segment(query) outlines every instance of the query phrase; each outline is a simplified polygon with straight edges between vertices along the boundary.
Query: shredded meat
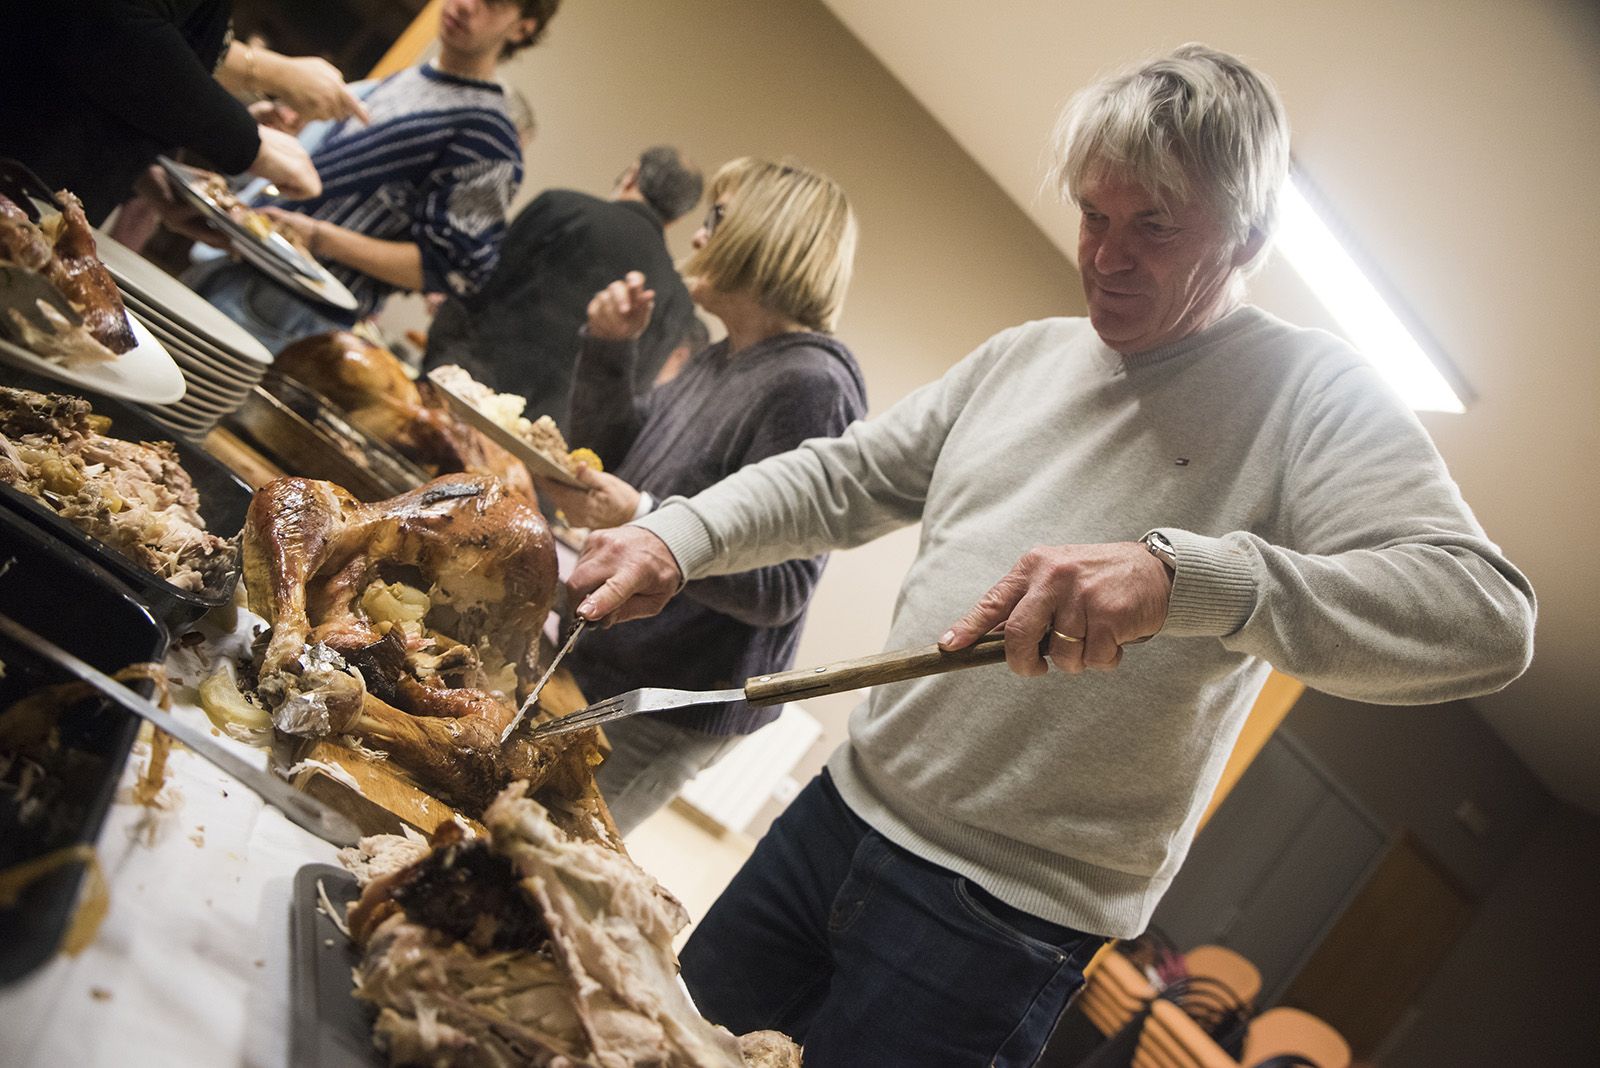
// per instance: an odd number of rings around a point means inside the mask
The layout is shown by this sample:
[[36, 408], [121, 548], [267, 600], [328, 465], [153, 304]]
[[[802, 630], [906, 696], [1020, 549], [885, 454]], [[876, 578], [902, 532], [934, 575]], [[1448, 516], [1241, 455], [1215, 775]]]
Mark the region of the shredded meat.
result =
[[532, 481], [523, 465], [503, 449], [453, 415], [429, 382], [413, 382], [398, 357], [350, 332], [335, 332], [303, 338], [284, 349], [275, 360], [274, 368], [323, 395], [344, 409], [354, 425], [388, 444], [433, 475], [462, 472], [497, 476], [513, 493], [534, 500]]
[[[350, 930], [365, 953], [356, 975], [356, 995], [379, 1008], [373, 1039], [393, 1065], [654, 1065], [681, 1068], [798, 1068], [799, 1050], [776, 1032], [758, 1032], [739, 1039], [699, 1016], [679, 984], [672, 939], [688, 920], [682, 906], [623, 852], [564, 833], [519, 781], [502, 792], [484, 814], [489, 838], [466, 843], [454, 827], [438, 838], [432, 852], [409, 867], [366, 881], [360, 901], [350, 909]], [[463, 936], [458, 910], [475, 907], [484, 908], [491, 921]], [[342, 858], [354, 868], [382, 842], [368, 838], [359, 853]], [[474, 855], [470, 876], [447, 876]]]
[[234, 566], [238, 555], [232, 543], [206, 531], [199, 509], [200, 497], [170, 442], [134, 442], [103, 435], [104, 420], [94, 416], [88, 402], [79, 397], [0, 387], [0, 479], [43, 503], [82, 530], [173, 585], [192, 592], [220, 587]]

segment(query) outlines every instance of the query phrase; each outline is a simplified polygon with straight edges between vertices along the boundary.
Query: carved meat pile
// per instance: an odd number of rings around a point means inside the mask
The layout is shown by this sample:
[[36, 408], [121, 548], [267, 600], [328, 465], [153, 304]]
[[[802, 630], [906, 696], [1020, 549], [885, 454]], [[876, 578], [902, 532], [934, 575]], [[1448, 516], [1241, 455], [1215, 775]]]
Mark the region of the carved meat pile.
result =
[[342, 857], [365, 887], [349, 914], [350, 932], [365, 953], [356, 973], [356, 995], [379, 1008], [373, 1039], [393, 1065], [523, 1065], [799, 1068], [799, 1051], [786, 1037], [770, 1031], [738, 1038], [700, 1017], [678, 983], [672, 939], [688, 920], [682, 906], [623, 853], [564, 834], [518, 781], [501, 793], [483, 814], [489, 837], [467, 840], [456, 825], [445, 824], [431, 849], [394, 837], [372, 838]]
[[274, 368], [320, 393], [345, 410], [353, 425], [386, 443], [433, 475], [460, 472], [495, 475], [515, 493], [534, 500], [532, 481], [521, 462], [453, 415], [427, 381], [413, 382], [396, 356], [347, 331], [305, 337], [284, 349], [275, 360]]
[[0, 480], [29, 495], [97, 540], [180, 589], [198, 591], [221, 587], [236, 563], [237, 551], [229, 541], [207, 531], [199, 511], [200, 497], [170, 442], [133, 442], [107, 435], [108, 420], [94, 414], [88, 401], [76, 396], [0, 387]]
[[256, 693], [280, 731], [305, 737], [345, 736], [383, 753], [424, 788], [473, 815], [482, 810], [507, 781], [525, 778], [558, 802], [584, 834], [594, 835], [595, 819], [608, 835], [610, 819], [596, 808], [590, 770], [596, 759], [593, 731], [535, 744], [520, 733], [503, 746], [499, 742], [520, 697], [537, 678], [538, 637], [557, 590], [556, 558], [552, 536], [538, 511], [489, 476], [455, 474], [386, 501], [365, 505], [332, 483], [298, 478], [277, 479], [255, 493], [244, 531], [244, 574], [251, 608], [273, 625], [257, 671]]
[[118, 289], [97, 254], [94, 235], [78, 198], [63, 189], [55, 195], [63, 206], [61, 213], [34, 224], [17, 204], [0, 194], [0, 265], [16, 267], [37, 274], [57, 290], [83, 319], [82, 327], [74, 327], [54, 308], [40, 301], [40, 310], [52, 327], [44, 330], [15, 308], [8, 309], [7, 326], [38, 354], [67, 361], [106, 362], [135, 347], [136, 341]]

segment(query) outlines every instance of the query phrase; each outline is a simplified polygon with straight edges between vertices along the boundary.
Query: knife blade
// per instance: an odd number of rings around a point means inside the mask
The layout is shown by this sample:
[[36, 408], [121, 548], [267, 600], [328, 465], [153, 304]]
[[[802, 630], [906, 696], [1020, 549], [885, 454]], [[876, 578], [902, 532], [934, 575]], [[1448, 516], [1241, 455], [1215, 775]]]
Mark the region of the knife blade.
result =
[[576, 625], [563, 645], [539, 679], [533, 689], [525, 699], [511, 722], [505, 729], [500, 738], [500, 744], [504, 744], [523, 721], [530, 710], [535, 704], [540, 693], [554, 673], [561, 661], [574, 646], [588, 624], [588, 620], [579, 617]]
[[0, 615], [0, 632], [49, 660], [126, 710], [146, 720], [234, 778], [306, 831], [336, 846], [357, 846], [361, 832], [348, 818], [254, 766], [216, 742], [198, 728], [186, 724], [59, 647], [8, 617]]

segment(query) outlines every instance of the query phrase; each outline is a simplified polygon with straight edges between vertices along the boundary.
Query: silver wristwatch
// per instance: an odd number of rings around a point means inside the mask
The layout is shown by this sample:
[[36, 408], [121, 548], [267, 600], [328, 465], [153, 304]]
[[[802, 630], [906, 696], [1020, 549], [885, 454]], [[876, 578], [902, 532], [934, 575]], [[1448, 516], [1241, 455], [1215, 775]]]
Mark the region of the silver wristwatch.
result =
[[1175, 575], [1178, 564], [1177, 554], [1170, 540], [1158, 530], [1151, 530], [1140, 539], [1150, 553], [1157, 558]]

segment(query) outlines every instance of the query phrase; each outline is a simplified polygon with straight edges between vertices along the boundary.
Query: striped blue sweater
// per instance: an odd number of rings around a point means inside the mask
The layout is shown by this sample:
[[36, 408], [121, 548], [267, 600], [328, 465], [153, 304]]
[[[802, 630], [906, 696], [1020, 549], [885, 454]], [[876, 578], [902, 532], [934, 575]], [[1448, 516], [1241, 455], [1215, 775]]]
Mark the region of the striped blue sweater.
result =
[[[325, 188], [319, 197], [303, 201], [263, 200], [383, 240], [414, 242], [421, 251], [424, 291], [469, 296], [488, 278], [496, 263], [509, 205], [522, 178], [521, 149], [498, 84], [455, 77], [426, 65], [406, 69], [376, 84], [363, 94], [372, 117], [368, 126], [352, 120], [332, 126], [310, 151]], [[396, 287], [350, 268], [330, 263], [329, 268], [360, 300], [359, 315], [370, 314]]]

